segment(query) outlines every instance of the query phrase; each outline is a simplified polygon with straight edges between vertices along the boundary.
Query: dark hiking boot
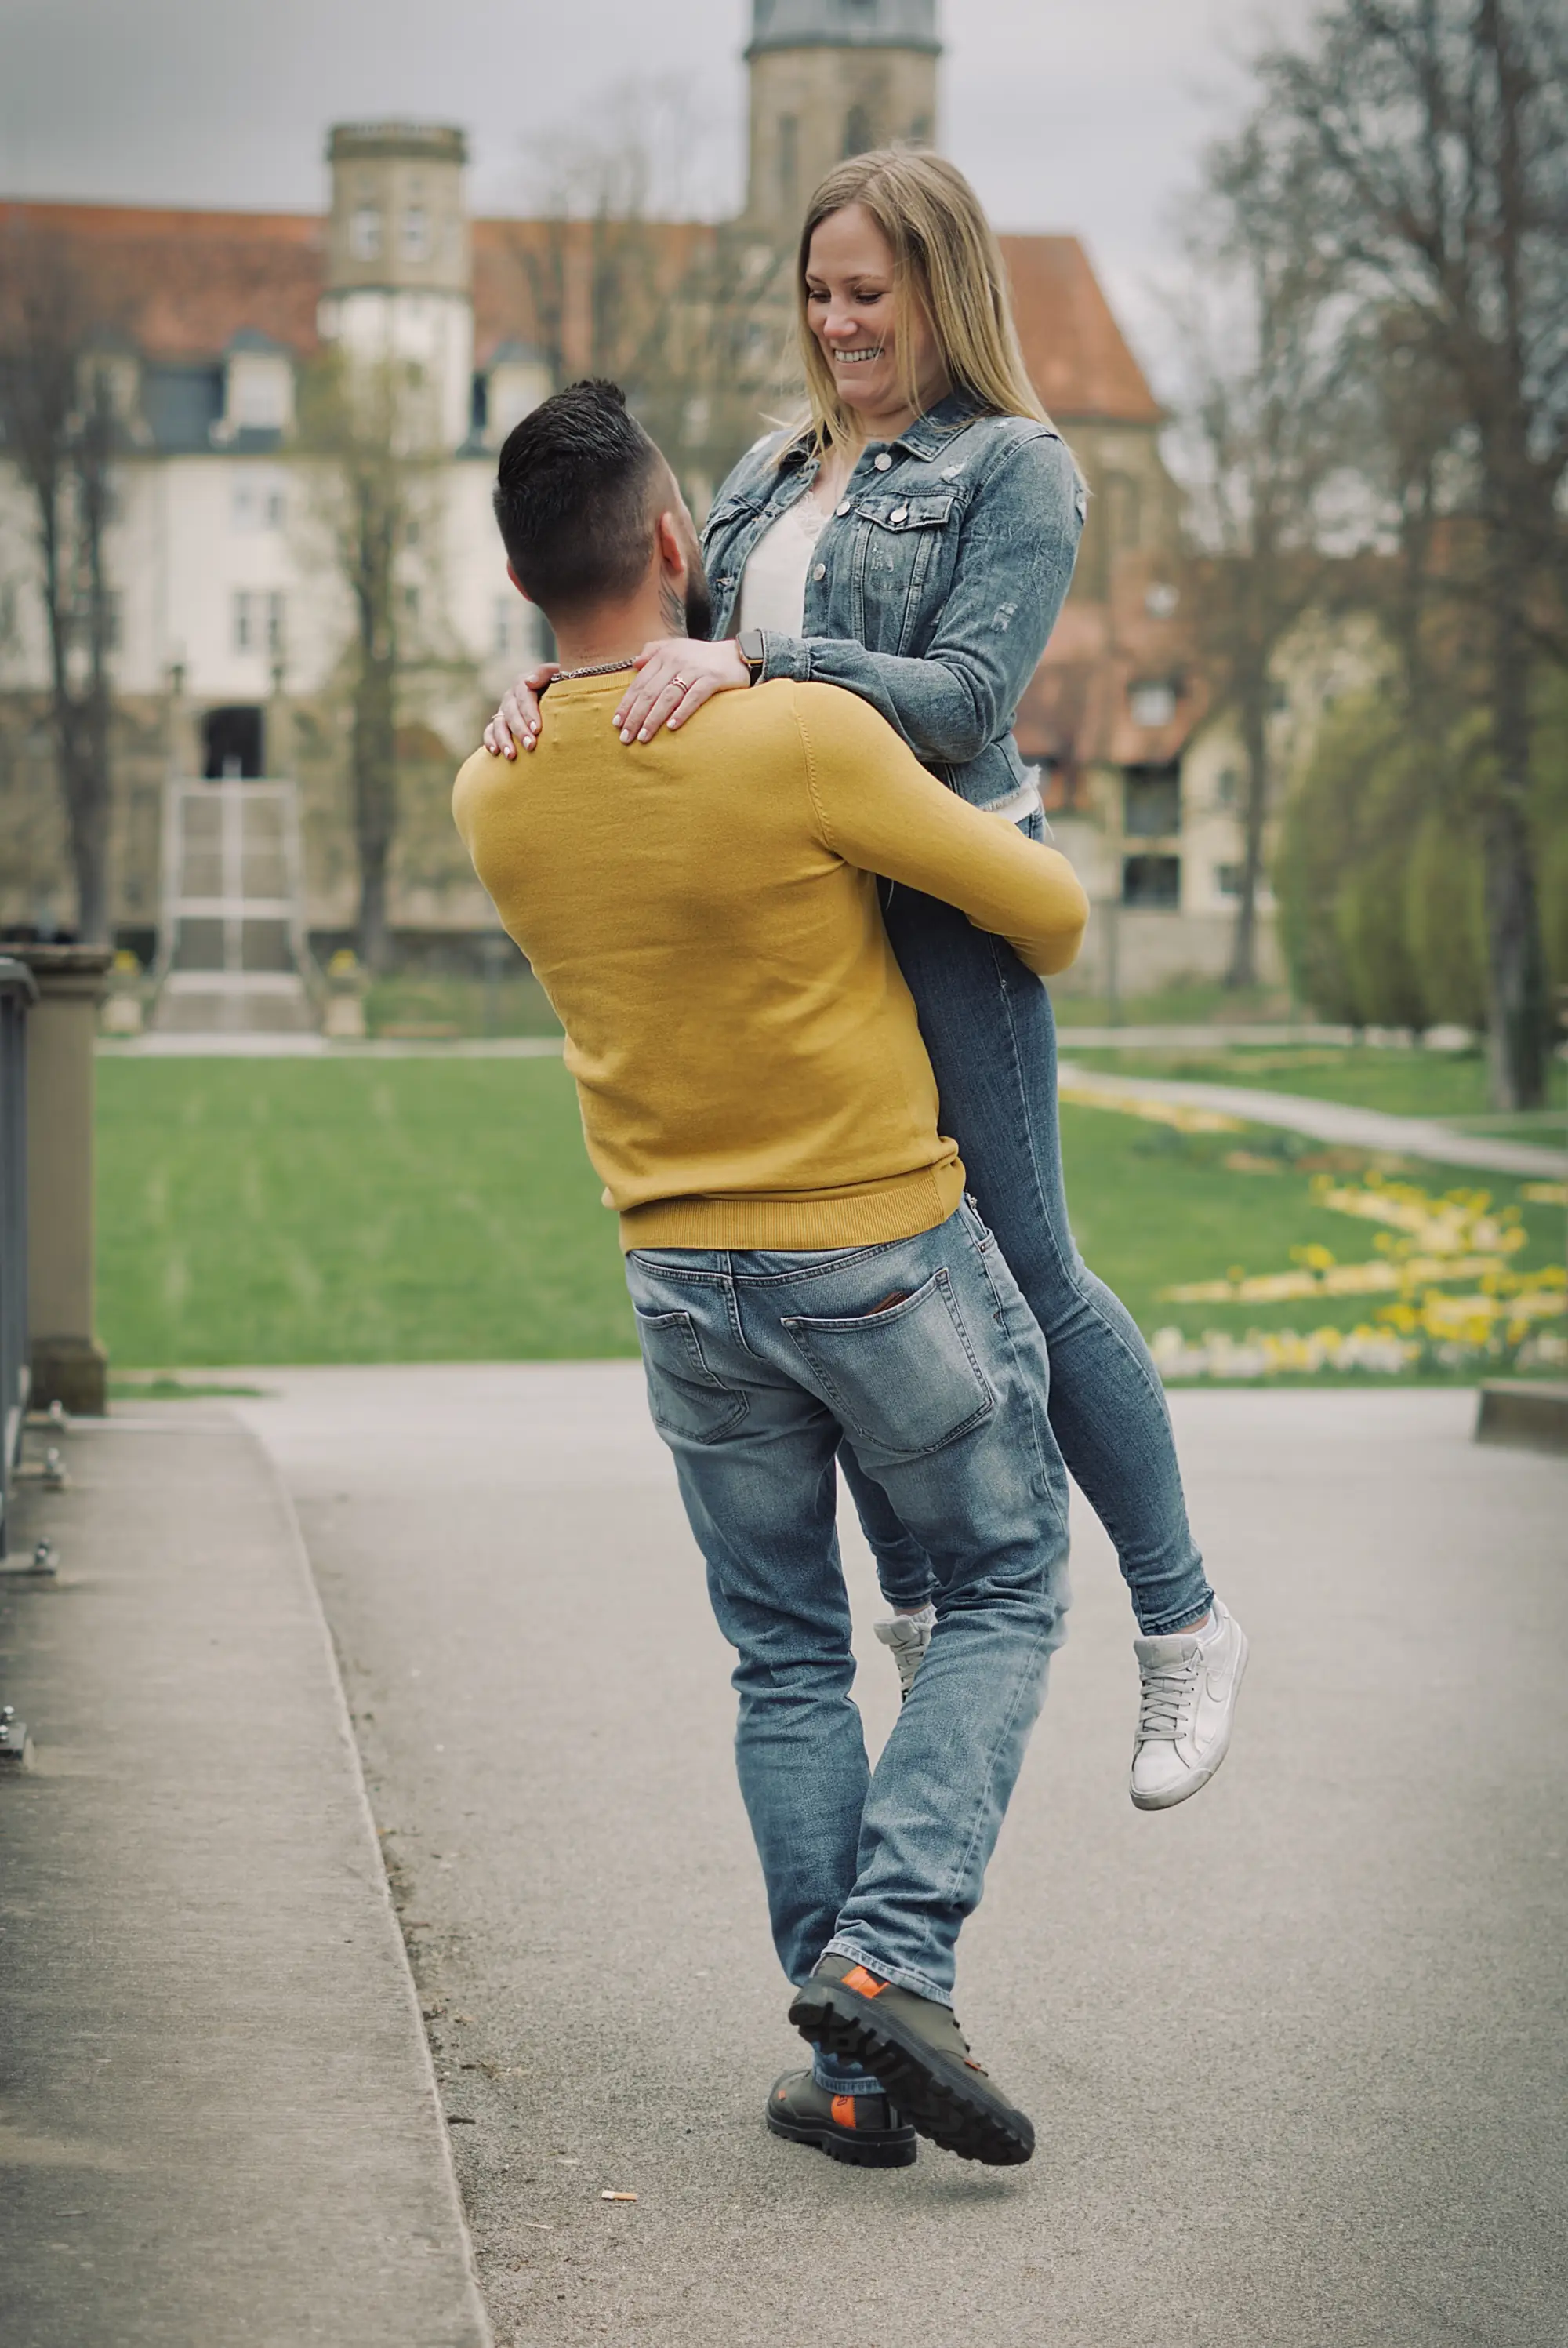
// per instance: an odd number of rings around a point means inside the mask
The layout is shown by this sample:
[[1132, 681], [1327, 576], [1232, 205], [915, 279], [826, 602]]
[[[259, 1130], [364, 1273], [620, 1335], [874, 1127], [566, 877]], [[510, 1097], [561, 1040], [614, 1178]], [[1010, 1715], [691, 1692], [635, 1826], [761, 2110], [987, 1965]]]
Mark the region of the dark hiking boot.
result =
[[793, 2141], [815, 2146], [838, 2161], [865, 2167], [893, 2168], [914, 2164], [918, 2154], [915, 2130], [882, 2095], [832, 2095], [817, 2083], [812, 2070], [784, 2074], [771, 2089], [764, 2117], [771, 2132]]
[[853, 2061], [880, 2081], [903, 2118], [939, 2147], [964, 2157], [996, 2166], [1020, 2165], [1030, 2158], [1035, 2145], [1032, 2123], [1003, 2096], [971, 2056], [950, 2007], [884, 1982], [847, 1958], [833, 1954], [823, 1959], [790, 2005], [789, 2019], [809, 2042], [831, 2054]]

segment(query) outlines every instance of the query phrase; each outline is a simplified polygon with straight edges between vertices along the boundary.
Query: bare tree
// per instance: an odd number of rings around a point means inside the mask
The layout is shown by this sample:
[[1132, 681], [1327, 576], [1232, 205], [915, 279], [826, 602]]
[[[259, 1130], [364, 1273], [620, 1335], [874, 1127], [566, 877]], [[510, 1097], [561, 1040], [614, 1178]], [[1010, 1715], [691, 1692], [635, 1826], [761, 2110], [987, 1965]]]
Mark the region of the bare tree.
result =
[[1541, 661], [1568, 658], [1560, 493], [1568, 464], [1568, 32], [1556, 0], [1329, 0], [1306, 48], [1276, 50], [1260, 60], [1264, 98], [1255, 128], [1279, 182], [1297, 185], [1317, 253], [1329, 281], [1358, 308], [1363, 348], [1394, 338], [1445, 427], [1444, 446], [1429, 449], [1406, 482], [1448, 477], [1446, 526], [1425, 539], [1423, 579], [1464, 602], [1466, 634], [1475, 650], [1490, 757], [1477, 763], [1477, 817], [1484, 850], [1491, 1091], [1500, 1107], [1532, 1107], [1542, 1101], [1550, 1033], [1530, 808], [1533, 685]]
[[1243, 859], [1227, 987], [1256, 983], [1257, 901], [1264, 872], [1266, 827], [1276, 796], [1270, 719], [1277, 702], [1279, 652], [1324, 592], [1332, 521], [1327, 504], [1344, 479], [1346, 416], [1341, 368], [1318, 260], [1300, 226], [1294, 189], [1276, 181], [1255, 128], [1212, 149], [1189, 244], [1190, 289], [1176, 309], [1187, 377], [1180, 435], [1190, 491], [1189, 603], [1197, 647], [1222, 707], [1233, 713], [1244, 752]]
[[427, 409], [432, 393], [415, 369], [395, 359], [363, 359], [334, 350], [319, 362], [306, 383], [302, 407], [301, 448], [316, 460], [316, 510], [354, 614], [349, 657], [351, 802], [359, 879], [358, 949], [367, 969], [382, 971], [390, 958], [389, 877], [396, 819], [396, 749], [400, 685], [428, 627], [429, 545], [433, 530], [435, 478], [440, 452]]
[[59, 786], [66, 808], [80, 938], [95, 944], [109, 938], [110, 699], [109, 661], [116, 612], [105, 559], [117, 427], [112, 374], [100, 339], [106, 322], [97, 317], [67, 252], [56, 242], [26, 229], [9, 234], [0, 256], [0, 437], [32, 503], [37, 579], [49, 659], [49, 702]]
[[702, 154], [700, 134], [679, 94], [634, 92], [611, 99], [610, 129], [559, 138], [535, 159], [538, 216], [515, 223], [507, 247], [521, 337], [538, 350], [554, 386], [588, 374], [620, 382], [635, 409], [671, 458], [695, 508], [704, 510], [713, 487], [763, 427], [766, 411], [778, 403], [787, 372], [784, 253], [744, 225], [679, 215], [692, 189], [687, 164]]

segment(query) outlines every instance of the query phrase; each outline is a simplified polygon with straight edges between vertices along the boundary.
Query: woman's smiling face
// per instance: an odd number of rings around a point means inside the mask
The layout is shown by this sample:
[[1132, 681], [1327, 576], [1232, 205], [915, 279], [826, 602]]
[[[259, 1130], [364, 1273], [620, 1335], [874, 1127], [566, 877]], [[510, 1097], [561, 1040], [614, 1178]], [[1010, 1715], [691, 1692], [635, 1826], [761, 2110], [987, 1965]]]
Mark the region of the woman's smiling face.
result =
[[[886, 237], [864, 205], [851, 204], [822, 220], [812, 235], [805, 273], [806, 319], [831, 367], [840, 400], [871, 438], [890, 438], [943, 395], [947, 377], [929, 323], [917, 304], [910, 304], [910, 316], [900, 323], [895, 289], [895, 255]], [[910, 410], [905, 385], [911, 376], [920, 391], [918, 408]], [[908, 345], [901, 366], [899, 346], [900, 324]]]

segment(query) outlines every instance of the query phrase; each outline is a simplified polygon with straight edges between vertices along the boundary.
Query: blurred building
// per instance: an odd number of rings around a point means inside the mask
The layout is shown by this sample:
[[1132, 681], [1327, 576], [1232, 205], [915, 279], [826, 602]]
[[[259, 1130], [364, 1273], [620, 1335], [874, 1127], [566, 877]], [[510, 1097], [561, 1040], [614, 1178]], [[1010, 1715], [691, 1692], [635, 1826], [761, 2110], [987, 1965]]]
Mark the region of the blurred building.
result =
[[[318, 216], [64, 204], [0, 204], [0, 249], [55, 254], [95, 322], [94, 350], [113, 385], [118, 441], [108, 564], [115, 599], [117, 914], [121, 932], [145, 951], [156, 914], [161, 789], [169, 775], [295, 774], [303, 788], [311, 930], [325, 944], [348, 933], [355, 880], [343, 744], [355, 584], [333, 530], [330, 451], [309, 426], [326, 355], [394, 363], [420, 391], [398, 427], [416, 461], [396, 587], [404, 659], [393, 922], [411, 952], [480, 932], [491, 919], [447, 821], [446, 785], [502, 683], [536, 645], [528, 613], [506, 582], [487, 504], [496, 450], [512, 424], [559, 381], [589, 369], [628, 379], [698, 508], [780, 396], [765, 322], [778, 323], [794, 225], [810, 186], [844, 153], [937, 134], [936, 0], [753, 0], [748, 200], [735, 223], [471, 218], [464, 200], [464, 134], [445, 125], [338, 125], [330, 136], [331, 209]], [[1040, 770], [1052, 818], [1098, 898], [1118, 901], [1122, 988], [1222, 967], [1239, 847], [1232, 753], [1185, 645], [1176, 562], [1178, 499], [1159, 452], [1161, 413], [1076, 237], [1005, 236], [1027, 365], [1090, 479], [1091, 508], [1073, 593], [1019, 716], [1020, 744]], [[44, 711], [46, 643], [29, 583], [31, 518], [0, 449], [0, 918], [69, 917]]]

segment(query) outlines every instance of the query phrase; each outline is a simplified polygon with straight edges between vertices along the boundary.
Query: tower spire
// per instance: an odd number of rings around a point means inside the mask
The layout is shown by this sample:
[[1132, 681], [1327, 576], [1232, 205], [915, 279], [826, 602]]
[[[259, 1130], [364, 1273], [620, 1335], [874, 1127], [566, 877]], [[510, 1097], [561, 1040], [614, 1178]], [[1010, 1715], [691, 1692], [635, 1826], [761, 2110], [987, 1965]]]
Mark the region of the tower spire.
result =
[[752, 37], [746, 52], [751, 85], [750, 166], [747, 218], [755, 227], [785, 240], [794, 232], [813, 188], [833, 165], [849, 155], [896, 141], [931, 145], [937, 132], [936, 69], [939, 52], [935, 0], [753, 0]]

